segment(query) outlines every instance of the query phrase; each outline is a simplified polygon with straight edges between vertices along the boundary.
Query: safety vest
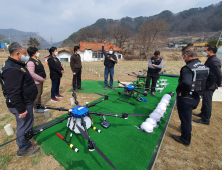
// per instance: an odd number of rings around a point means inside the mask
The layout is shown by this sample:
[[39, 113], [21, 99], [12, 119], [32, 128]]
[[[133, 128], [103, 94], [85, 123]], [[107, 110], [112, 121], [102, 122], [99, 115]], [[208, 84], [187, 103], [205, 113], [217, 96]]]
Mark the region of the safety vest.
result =
[[105, 57], [104, 64], [105, 66], [109, 68], [113, 68], [115, 64], [116, 63], [109, 59], [113, 56], [115, 55], [113, 54], [107, 54], [107, 57]]
[[[0, 81], [4, 97], [7, 99], [7, 94], [5, 90], [5, 85], [4, 80], [2, 76], [4, 72], [5, 71], [9, 69], [15, 69], [21, 72], [24, 76], [21, 87], [21, 96], [24, 101], [34, 101], [36, 99], [38, 92], [36, 85], [27, 68], [21, 66], [10, 60], [6, 60], [1, 69], [0, 77]], [[8, 100], [10, 100], [9, 98]]]
[[46, 74], [44, 68], [44, 67], [41, 62], [41, 61], [36, 59], [30, 58], [29, 61], [32, 61], [34, 63], [35, 67], [35, 73], [43, 78], [46, 78]]
[[[151, 59], [152, 64], [158, 65], [162, 62], [162, 58], [159, 57], [157, 61], [153, 56]], [[159, 68], [157, 68], [153, 69], [148, 67], [148, 73], [154, 73], [152, 74], [156, 73], [158, 73], [162, 70]]]
[[192, 80], [192, 84], [191, 89], [189, 93], [191, 95], [195, 94], [195, 93], [199, 95], [202, 95], [204, 90], [205, 90], [206, 82], [207, 78], [209, 74], [209, 68], [203, 64], [200, 60], [196, 60], [193, 62], [191, 62], [184, 66], [187, 67], [192, 71], [193, 75]]

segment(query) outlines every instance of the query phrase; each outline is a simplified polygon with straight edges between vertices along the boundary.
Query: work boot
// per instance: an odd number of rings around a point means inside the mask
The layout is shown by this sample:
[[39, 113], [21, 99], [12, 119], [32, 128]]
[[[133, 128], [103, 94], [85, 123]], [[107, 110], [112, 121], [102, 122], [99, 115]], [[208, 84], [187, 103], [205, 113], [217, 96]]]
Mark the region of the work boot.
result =
[[172, 135], [172, 138], [176, 141], [182, 144], [187, 147], [189, 147], [189, 144], [186, 144], [182, 141], [181, 136]]
[[107, 87], [105, 87], [105, 90], [107, 90]]
[[74, 91], [74, 92], [78, 93], [79, 92], [76, 88]]
[[154, 92], [151, 92], [152, 97], [153, 96], [156, 96]]
[[202, 117], [202, 114], [201, 113], [197, 114], [193, 113], [193, 115], [198, 117]]
[[111, 86], [110, 88], [113, 89], [115, 88]]
[[193, 121], [197, 123], [209, 125], [210, 123], [210, 121], [206, 121], [202, 119], [193, 119]]
[[17, 151], [17, 153], [16, 157], [19, 158], [26, 156], [30, 156], [35, 154], [36, 153], [40, 150], [40, 147], [35, 147], [31, 145], [26, 151]]

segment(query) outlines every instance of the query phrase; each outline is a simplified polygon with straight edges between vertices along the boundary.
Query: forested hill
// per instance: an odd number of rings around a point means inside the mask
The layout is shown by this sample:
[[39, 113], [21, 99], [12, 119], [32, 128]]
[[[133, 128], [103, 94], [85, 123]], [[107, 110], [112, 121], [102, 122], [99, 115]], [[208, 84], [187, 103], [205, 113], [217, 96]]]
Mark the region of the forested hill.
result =
[[[160, 13], [156, 15], [148, 17], [144, 17], [142, 16], [134, 18], [126, 17], [123, 18], [118, 20], [108, 19], [99, 19], [93, 24], [88, 27], [93, 28], [95, 28], [99, 30], [106, 31], [108, 26], [114, 24], [118, 24], [125, 28], [129, 29], [130, 30], [134, 33], [138, 33], [137, 32], [140, 27], [145, 21], [149, 22], [149, 20], [154, 18], [161, 19], [166, 19], [167, 21], [170, 25], [170, 31], [171, 35], [178, 35], [196, 32], [212, 32], [221, 31], [222, 29], [222, 1], [219, 3], [215, 4], [202, 8], [192, 8], [188, 10], [183, 11], [176, 14], [172, 13], [172, 12], [167, 10]], [[63, 41], [63, 45], [65, 45], [69, 43], [76, 42], [77, 40], [78, 35], [81, 30], [81, 28], [79, 31], [75, 32], [69, 36], [66, 40]]]

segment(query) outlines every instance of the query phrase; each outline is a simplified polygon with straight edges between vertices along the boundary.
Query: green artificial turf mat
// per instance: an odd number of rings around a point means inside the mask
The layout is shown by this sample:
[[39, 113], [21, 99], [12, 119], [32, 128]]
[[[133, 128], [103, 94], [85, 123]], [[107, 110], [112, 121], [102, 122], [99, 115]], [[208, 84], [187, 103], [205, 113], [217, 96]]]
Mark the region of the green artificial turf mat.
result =
[[[130, 113], [147, 114], [147, 117], [134, 117], [129, 115], [127, 120], [115, 117], [106, 116], [107, 121], [112, 125], [108, 129], [104, 129], [100, 124], [102, 120], [101, 116], [92, 115], [94, 122], [94, 126], [103, 131], [99, 133], [90, 128], [88, 131], [91, 138], [110, 160], [118, 170], [143, 170], [147, 168], [152, 158], [154, 151], [157, 147], [157, 143], [167, 120], [169, 113], [173, 105], [176, 94], [172, 99], [164, 118], [161, 119], [161, 123], [158, 123], [159, 127], [154, 129], [155, 134], [149, 134], [141, 131], [134, 127], [134, 125], [139, 127], [148, 117], [150, 113], [154, 110], [164, 94], [174, 91], [174, 93], [178, 82], [178, 78], [168, 77], [164, 77], [170, 84], [164, 89], [162, 93], [156, 93], [157, 97], [150, 96], [144, 97], [149, 103], [135, 101], [134, 97], [129, 100], [137, 105], [132, 105], [110, 98], [89, 109], [90, 111], [107, 112]], [[79, 134], [74, 134], [71, 143], [79, 149], [79, 153], [76, 153], [63, 141], [55, 134], [58, 132], [64, 136], [65, 134], [67, 121], [56, 125], [51, 128], [44, 131], [34, 137], [46, 153], [47, 154], [51, 154], [65, 169], [88, 170], [104, 170], [102, 169], [110, 170], [112, 169], [102, 158], [96, 151], [90, 153], [87, 148], [87, 141]], [[124, 89], [117, 89], [109, 93], [109, 97], [119, 98], [123, 98], [124, 95], [118, 96], [117, 92]], [[105, 97], [103, 97], [93, 102], [99, 101]], [[69, 108], [68, 104], [66, 108]], [[63, 115], [67, 117], [67, 114]]]
[[[81, 87], [85, 89], [83, 90], [79, 90], [80, 93], [108, 93], [112, 91], [113, 90], [108, 87], [106, 91], [104, 88], [105, 88], [104, 83], [104, 81], [97, 81], [87, 80], [83, 80], [81, 83]], [[119, 85], [116, 80], [115, 82], [114, 80], [113, 85], [113, 86], [117, 86]], [[72, 92], [72, 89], [71, 89], [67, 92]]]

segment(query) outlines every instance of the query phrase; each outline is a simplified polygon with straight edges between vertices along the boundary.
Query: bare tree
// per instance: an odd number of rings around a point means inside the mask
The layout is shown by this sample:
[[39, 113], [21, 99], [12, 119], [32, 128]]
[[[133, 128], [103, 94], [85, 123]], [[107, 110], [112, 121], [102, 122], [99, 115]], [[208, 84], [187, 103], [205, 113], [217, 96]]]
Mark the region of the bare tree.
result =
[[105, 31], [101, 30], [95, 30], [95, 38], [97, 42], [101, 43], [105, 41], [107, 36], [107, 33]]
[[79, 34], [77, 38], [78, 40], [79, 41], [92, 42], [94, 37], [95, 37], [94, 30], [95, 29], [88, 27], [84, 27], [86, 28], [82, 28], [79, 32]]
[[123, 26], [117, 25], [110, 25], [108, 28], [108, 30], [110, 34], [111, 38], [115, 39], [115, 45], [119, 47], [120, 48], [122, 48], [124, 44], [130, 36], [131, 34], [130, 30], [127, 29], [122, 27]]
[[147, 22], [146, 22], [140, 27], [138, 31], [138, 35], [136, 36], [136, 40], [141, 47], [140, 50], [140, 57], [143, 53], [144, 54], [144, 58], [142, 59], [147, 59], [149, 55], [152, 52], [156, 49], [160, 47], [166, 40], [167, 36], [167, 32], [169, 31], [169, 25], [165, 19], [152, 19], [151, 21]]

